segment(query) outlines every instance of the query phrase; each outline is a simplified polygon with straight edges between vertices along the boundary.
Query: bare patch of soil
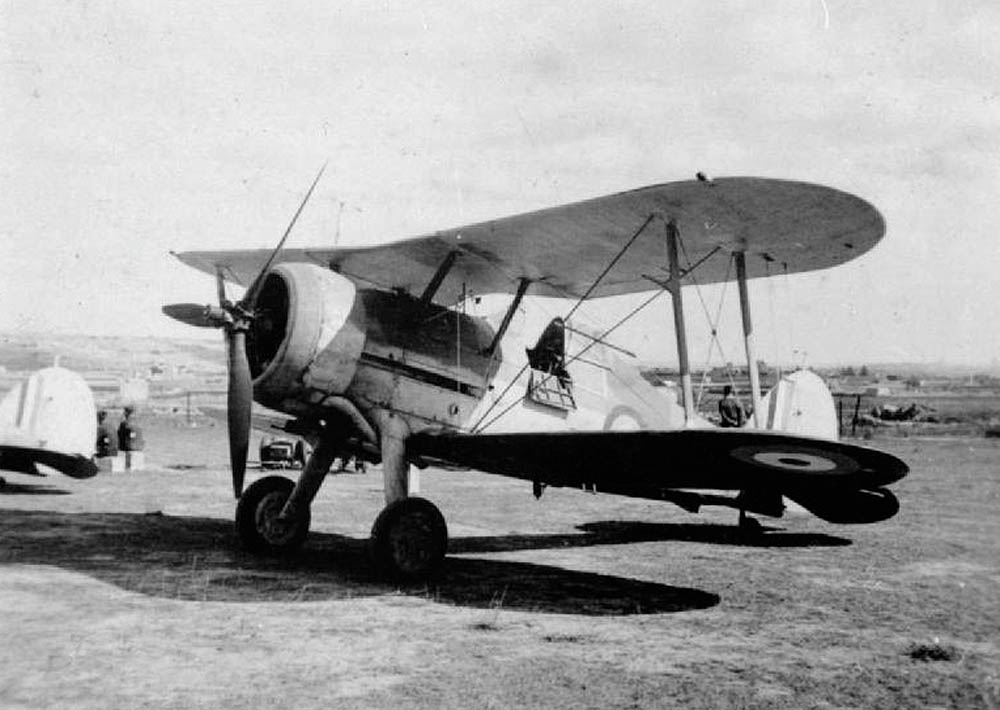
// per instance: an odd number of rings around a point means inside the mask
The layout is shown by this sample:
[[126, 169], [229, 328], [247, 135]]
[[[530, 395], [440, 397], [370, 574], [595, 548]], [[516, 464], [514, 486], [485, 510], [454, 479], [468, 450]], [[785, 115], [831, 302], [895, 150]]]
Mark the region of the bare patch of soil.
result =
[[147, 423], [149, 471], [84, 480], [8, 478], [12, 486], [0, 493], [0, 707], [149, 708], [335, 707], [350, 708], [882, 707], [998, 707], [1000, 698], [1000, 441], [978, 439], [886, 441], [881, 445], [910, 462], [914, 472], [897, 487], [903, 507], [896, 519], [874, 526], [836, 527], [795, 512], [755, 538], [738, 534], [732, 511], [709, 511], [699, 518], [662, 504], [552, 488], [536, 503], [524, 483], [472, 473], [424, 471], [421, 493], [442, 507], [451, 533], [450, 557], [437, 580], [403, 588], [370, 578], [365, 542], [382, 497], [379, 472], [330, 478], [314, 506], [313, 531], [301, 552], [287, 559], [257, 559], [236, 546], [223, 430], [213, 427], [186, 428], [152, 420]]

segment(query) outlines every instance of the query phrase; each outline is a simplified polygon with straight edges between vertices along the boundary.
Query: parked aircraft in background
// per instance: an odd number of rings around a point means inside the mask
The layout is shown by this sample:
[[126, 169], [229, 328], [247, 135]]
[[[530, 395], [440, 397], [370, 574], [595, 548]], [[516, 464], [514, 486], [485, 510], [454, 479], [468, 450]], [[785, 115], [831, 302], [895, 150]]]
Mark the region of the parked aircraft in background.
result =
[[89, 478], [98, 472], [92, 459], [96, 440], [96, 411], [91, 389], [79, 374], [60, 367], [50, 367], [38, 371], [7, 393], [0, 403], [0, 470], [43, 476], [37, 465], [48, 467], [75, 478]]
[[[334, 459], [345, 451], [382, 463], [386, 505], [372, 527], [372, 547], [378, 567], [395, 577], [418, 577], [433, 571], [446, 555], [447, 529], [440, 511], [428, 500], [409, 496], [410, 464], [464, 467], [529, 480], [537, 496], [548, 486], [583, 486], [597, 491], [671, 501], [693, 512], [706, 503], [780, 517], [784, 496], [833, 523], [870, 523], [892, 517], [899, 505], [887, 486], [906, 475], [907, 464], [884, 452], [838, 442], [832, 399], [819, 377], [803, 372], [784, 380], [764, 398], [760, 392], [747, 282], [777, 270], [788, 273], [832, 267], [864, 254], [884, 236], [884, 220], [873, 206], [853, 195], [815, 184], [749, 177], [710, 179], [669, 183], [371, 247], [284, 249], [284, 243], [316, 184], [312, 185], [276, 249], [177, 253], [180, 261], [217, 277], [219, 306], [165, 305], [166, 314], [191, 325], [223, 328], [228, 343], [230, 448], [238, 532], [246, 548], [265, 553], [283, 553], [301, 544], [308, 531], [311, 504]], [[716, 429], [695, 412], [688, 361], [682, 285], [737, 280], [754, 408], [747, 429]], [[616, 325], [601, 333], [584, 328], [572, 318], [583, 300], [648, 291], [647, 304], [664, 292], [672, 297], [680, 379], [680, 401], [642, 379], [633, 355], [608, 339]], [[253, 400], [296, 417], [293, 429], [316, 443], [314, 452], [296, 482], [277, 476], [264, 477], [242, 490]], [[533, 334], [511, 326], [523, 298], [528, 293], [567, 298], [567, 313]], [[462, 303], [470, 293], [512, 295], [508, 310], [495, 320], [467, 315]], [[225, 298], [225, 280], [247, 287], [236, 303]], [[705, 490], [731, 491], [733, 495], [705, 494]]]

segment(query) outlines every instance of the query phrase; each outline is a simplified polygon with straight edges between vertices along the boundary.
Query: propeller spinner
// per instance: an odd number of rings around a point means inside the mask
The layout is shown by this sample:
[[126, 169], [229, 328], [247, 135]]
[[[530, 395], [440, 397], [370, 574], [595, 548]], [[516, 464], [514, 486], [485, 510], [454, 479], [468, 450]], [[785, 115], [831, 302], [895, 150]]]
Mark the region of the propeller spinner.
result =
[[164, 314], [190, 326], [223, 328], [227, 347], [228, 388], [227, 393], [227, 415], [231, 470], [234, 494], [237, 499], [242, 495], [248, 453], [253, 395], [253, 381], [246, 351], [246, 336], [254, 320], [256, 302], [267, 274], [277, 257], [326, 168], [324, 163], [303, 199], [278, 244], [248, 288], [240, 302], [232, 303], [226, 298], [224, 281], [221, 270], [216, 272], [219, 307], [187, 303], [171, 304], [161, 307]]

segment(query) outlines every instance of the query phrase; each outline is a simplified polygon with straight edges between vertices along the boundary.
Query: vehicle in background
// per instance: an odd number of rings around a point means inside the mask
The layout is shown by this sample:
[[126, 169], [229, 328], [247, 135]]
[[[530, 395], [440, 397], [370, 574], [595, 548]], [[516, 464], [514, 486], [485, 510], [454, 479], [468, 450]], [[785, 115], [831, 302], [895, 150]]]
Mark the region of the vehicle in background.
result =
[[268, 469], [303, 468], [310, 453], [308, 445], [302, 440], [266, 435], [261, 440], [259, 452], [261, 468]]

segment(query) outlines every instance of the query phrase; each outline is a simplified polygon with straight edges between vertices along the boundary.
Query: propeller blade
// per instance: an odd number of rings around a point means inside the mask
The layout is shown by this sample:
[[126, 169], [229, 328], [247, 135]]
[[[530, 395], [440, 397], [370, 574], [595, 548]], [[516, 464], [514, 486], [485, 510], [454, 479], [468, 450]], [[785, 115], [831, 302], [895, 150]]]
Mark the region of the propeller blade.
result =
[[227, 331], [228, 358], [229, 372], [227, 399], [230, 457], [234, 495], [238, 499], [242, 493], [248, 453], [253, 393], [252, 378], [245, 348], [246, 342], [246, 332], [241, 328], [234, 328]]
[[216, 268], [216, 280], [218, 300], [221, 308], [226, 301], [225, 284], [221, 268]]
[[179, 303], [165, 305], [161, 308], [162, 312], [166, 315], [185, 324], [198, 327], [211, 328], [219, 327], [220, 323], [211, 317], [212, 313], [211, 308], [207, 306], [193, 303]]
[[295, 213], [277, 246], [261, 270], [247, 289], [243, 298], [240, 302], [240, 306], [247, 310], [252, 311], [259, 291], [262, 286], [264, 278], [283, 247], [294, 226], [325, 170], [328, 163], [324, 163]]

